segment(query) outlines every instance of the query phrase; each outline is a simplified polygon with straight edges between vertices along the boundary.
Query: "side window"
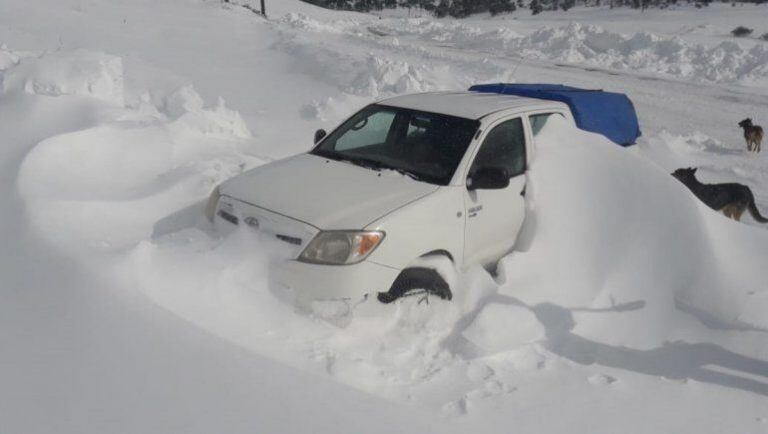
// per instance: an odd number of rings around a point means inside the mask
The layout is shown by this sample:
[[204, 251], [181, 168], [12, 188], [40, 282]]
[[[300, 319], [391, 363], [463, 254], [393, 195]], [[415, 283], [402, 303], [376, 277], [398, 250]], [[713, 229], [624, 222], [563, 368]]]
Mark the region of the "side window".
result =
[[559, 113], [546, 113], [542, 114], [531, 115], [529, 118], [533, 136], [537, 136], [552, 116], [563, 116]]
[[391, 127], [395, 118], [395, 111], [378, 111], [366, 117], [361, 117], [355, 125], [343, 135], [336, 140], [335, 147], [336, 150], [347, 150], [376, 145], [380, 145], [385, 143]]
[[493, 128], [488, 134], [473, 162], [470, 173], [482, 167], [489, 167], [493, 166], [506, 168], [512, 178], [525, 172], [526, 168], [526, 160], [525, 137], [522, 121], [519, 117], [502, 123]]

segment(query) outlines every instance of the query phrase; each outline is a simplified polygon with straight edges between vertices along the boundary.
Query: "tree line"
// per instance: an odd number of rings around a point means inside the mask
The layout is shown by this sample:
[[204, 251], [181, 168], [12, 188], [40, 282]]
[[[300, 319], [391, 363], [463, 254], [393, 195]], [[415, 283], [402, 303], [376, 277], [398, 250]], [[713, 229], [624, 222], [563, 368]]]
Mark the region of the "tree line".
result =
[[[419, 9], [438, 17], [449, 17], [463, 18], [473, 14], [488, 12], [493, 15], [527, 9], [535, 15], [545, 11], [561, 10], [566, 11], [577, 5], [591, 7], [607, 6], [614, 7], [624, 7], [637, 9], [662, 8], [680, 4], [693, 4], [698, 7], [708, 6], [712, 0], [302, 0], [308, 3], [331, 9], [346, 10], [364, 12], [395, 8]], [[726, 3], [764, 3], [768, 0], [730, 0]]]

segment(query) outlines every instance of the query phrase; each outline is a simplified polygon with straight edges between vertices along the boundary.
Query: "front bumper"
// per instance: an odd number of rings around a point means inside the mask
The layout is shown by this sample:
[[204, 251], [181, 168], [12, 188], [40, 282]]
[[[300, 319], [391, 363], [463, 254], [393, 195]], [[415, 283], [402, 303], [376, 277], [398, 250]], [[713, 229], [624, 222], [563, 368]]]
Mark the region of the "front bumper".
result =
[[372, 294], [388, 291], [390, 287], [401, 270], [366, 261], [357, 264], [340, 266], [312, 264], [292, 260], [280, 261], [271, 271], [270, 277], [273, 282], [292, 289], [298, 299], [310, 301], [317, 300], [340, 300], [344, 299], [355, 300], [361, 299], [366, 294]]
[[265, 240], [272, 240], [278, 251], [274, 252], [276, 257], [270, 268], [269, 278], [271, 283], [291, 289], [299, 301], [359, 299], [365, 295], [388, 291], [390, 287], [401, 270], [368, 261], [350, 265], [326, 265], [306, 263], [295, 260], [319, 230], [307, 224], [240, 201], [227, 196], [222, 196], [217, 205], [214, 226], [221, 232], [225, 233], [233, 230], [239, 226], [253, 230], [265, 236]]

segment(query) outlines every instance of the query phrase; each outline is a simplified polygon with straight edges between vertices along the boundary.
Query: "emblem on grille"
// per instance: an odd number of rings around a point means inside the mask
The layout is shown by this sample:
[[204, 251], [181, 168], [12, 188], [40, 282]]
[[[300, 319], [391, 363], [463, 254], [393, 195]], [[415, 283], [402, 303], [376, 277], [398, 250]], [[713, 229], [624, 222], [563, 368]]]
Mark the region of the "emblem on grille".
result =
[[260, 224], [258, 219], [254, 218], [256, 217], [248, 216], [250, 217], [247, 217], [243, 220], [245, 224], [254, 229], [259, 229]]

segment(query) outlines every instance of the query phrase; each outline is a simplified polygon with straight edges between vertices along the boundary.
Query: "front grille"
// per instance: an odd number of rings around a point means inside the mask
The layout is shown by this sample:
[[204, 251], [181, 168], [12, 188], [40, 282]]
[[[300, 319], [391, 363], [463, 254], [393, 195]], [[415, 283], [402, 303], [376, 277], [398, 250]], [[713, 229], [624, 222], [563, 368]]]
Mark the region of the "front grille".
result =
[[218, 204], [217, 216], [230, 224], [246, 226], [250, 229], [270, 238], [279, 240], [287, 245], [287, 258], [295, 259], [310, 240], [317, 234], [318, 230], [307, 223], [299, 221], [224, 195], [220, 200]]
[[293, 237], [286, 235], [280, 234], [276, 234], [276, 238], [287, 243], [294, 245], [299, 245], [299, 247], [302, 243], [302, 239], [301, 238]]
[[239, 218], [223, 210], [219, 210], [218, 215], [223, 219], [235, 225], [239, 225]]

